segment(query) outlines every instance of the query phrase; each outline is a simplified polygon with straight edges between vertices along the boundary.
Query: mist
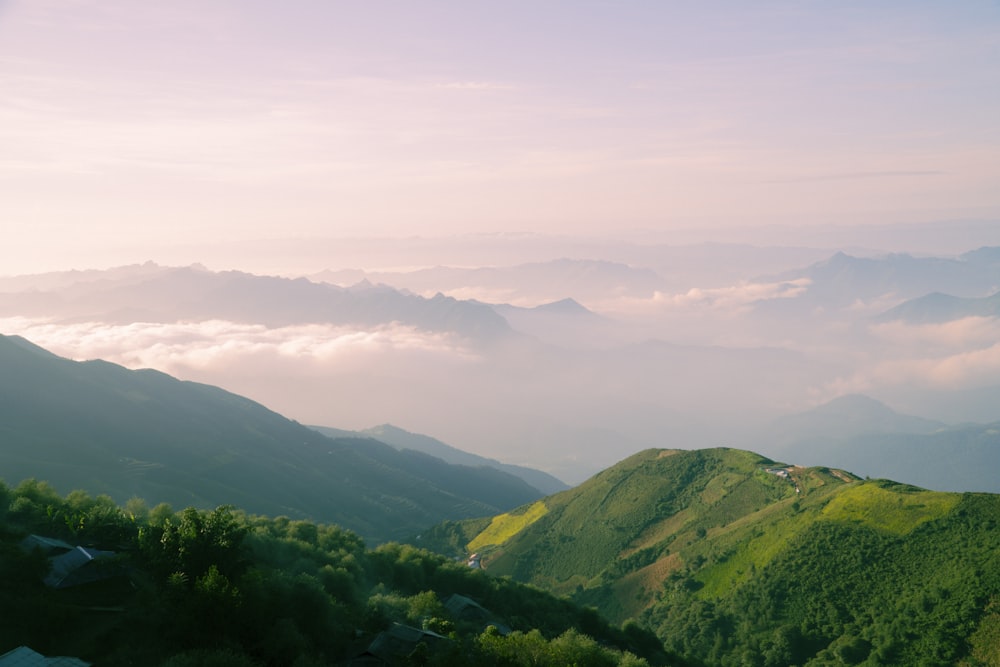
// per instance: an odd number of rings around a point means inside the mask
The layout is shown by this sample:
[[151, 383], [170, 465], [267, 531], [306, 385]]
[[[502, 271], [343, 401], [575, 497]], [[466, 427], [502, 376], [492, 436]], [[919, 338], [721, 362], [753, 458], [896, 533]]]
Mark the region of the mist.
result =
[[[330, 265], [297, 278], [147, 263], [101, 271], [53, 273], [0, 278], [0, 330], [21, 335], [55, 353], [77, 359], [100, 358], [132, 368], [154, 368], [187, 380], [220, 385], [303, 423], [355, 430], [386, 423], [434, 436], [469, 452], [544, 470], [572, 483], [646, 447], [694, 448], [718, 445], [768, 447], [758, 436], [776, 418], [805, 411], [843, 395], [866, 394], [897, 410], [947, 422], [999, 420], [993, 397], [1000, 382], [1000, 322], [993, 316], [960, 316], [934, 323], [892, 316], [890, 310], [940, 287], [969, 298], [989, 296], [1000, 282], [1000, 264], [992, 254], [922, 257], [869, 250], [864, 257], [841, 253], [839, 248], [704, 244], [693, 246], [632, 246], [633, 257], [613, 245], [606, 256], [582, 240], [569, 248], [525, 243], [524, 261], [469, 267], [468, 257], [452, 255], [453, 263], [432, 264], [449, 250], [446, 243], [424, 258], [412, 252], [409, 267]], [[566, 249], [589, 253], [576, 258], [556, 253]]]

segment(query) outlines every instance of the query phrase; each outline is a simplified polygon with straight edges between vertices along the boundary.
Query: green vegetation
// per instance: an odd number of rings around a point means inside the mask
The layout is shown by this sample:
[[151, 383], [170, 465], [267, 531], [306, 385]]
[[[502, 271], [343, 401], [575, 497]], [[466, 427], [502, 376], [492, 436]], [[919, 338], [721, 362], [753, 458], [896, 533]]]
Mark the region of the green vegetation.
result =
[[926, 521], [940, 518], [948, 514], [960, 500], [959, 494], [927, 491], [890, 483], [884, 487], [877, 484], [861, 485], [845, 490], [832, 499], [823, 511], [825, 517], [834, 520], [851, 521], [896, 534], [906, 534]]
[[253, 513], [332, 523], [354, 530], [371, 543], [402, 539], [447, 519], [490, 516], [539, 499], [543, 495], [520, 479], [493, 468], [452, 465], [416, 451], [402, 451], [368, 438], [329, 438], [269, 410], [259, 404], [216, 387], [179, 380], [155, 371], [132, 371], [104, 361], [77, 362], [60, 358], [18, 337], [0, 336], [0, 475], [10, 484], [31, 476], [46, 480], [63, 493], [80, 488], [93, 495], [106, 494], [121, 504], [134, 495], [151, 502], [207, 509], [230, 503]]
[[[715, 449], [685, 452], [649, 450], [629, 458], [574, 489], [546, 498], [547, 514], [482, 550], [486, 570], [566, 594], [617, 622], [635, 622], [654, 631], [671, 653], [694, 665], [962, 665], [966, 667], [996, 664], [1000, 589], [1000, 495], [933, 492], [885, 480], [864, 481], [837, 469], [787, 467], [747, 452]], [[455, 522], [424, 534], [428, 544], [440, 547], [478, 540], [485, 523]]]
[[473, 552], [485, 547], [501, 545], [509, 539], [529, 526], [547, 513], [547, 509], [544, 502], [540, 501], [529, 506], [521, 512], [501, 514], [493, 518], [489, 526], [468, 543], [468, 549]]
[[[453, 560], [411, 546], [392, 543], [369, 550], [359, 536], [337, 527], [281, 517], [251, 516], [230, 507], [176, 512], [164, 504], [151, 508], [136, 498], [120, 508], [108, 496], [93, 497], [78, 491], [61, 498], [48, 483], [29, 480], [12, 489], [0, 483], [0, 607], [6, 611], [0, 629], [0, 653], [24, 644], [46, 655], [74, 655], [103, 666], [133, 665], [258, 667], [283, 665], [308, 666], [339, 664], [371, 649], [394, 665], [628, 665], [672, 664], [653, 635], [632, 624], [621, 630], [610, 626], [593, 611], [530, 587], [486, 575]], [[50, 567], [47, 554], [18, 546], [29, 533], [117, 552], [104, 566], [112, 577], [64, 589], [47, 588], [41, 580]], [[416, 629], [418, 640], [403, 646], [372, 642], [396, 623]], [[474, 600], [471, 615], [447, 603], [455, 594]]]

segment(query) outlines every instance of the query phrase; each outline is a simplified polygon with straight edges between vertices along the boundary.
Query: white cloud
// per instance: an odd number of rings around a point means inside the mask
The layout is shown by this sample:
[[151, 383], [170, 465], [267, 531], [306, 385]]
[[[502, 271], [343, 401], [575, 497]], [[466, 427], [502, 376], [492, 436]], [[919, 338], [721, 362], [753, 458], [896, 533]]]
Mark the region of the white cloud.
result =
[[734, 285], [716, 288], [692, 288], [685, 292], [672, 294], [656, 290], [649, 298], [620, 297], [606, 303], [592, 303], [593, 307], [598, 311], [622, 315], [661, 314], [666, 312], [683, 311], [713, 311], [733, 316], [743, 314], [747, 307], [759, 301], [797, 297], [807, 290], [810, 282], [807, 278], [792, 281], [769, 283], [741, 282]]
[[173, 374], [223, 368], [251, 361], [255, 364], [280, 363], [295, 367], [299, 372], [328, 372], [343, 369], [357, 370], [377, 357], [389, 358], [402, 353], [434, 357], [437, 363], [464, 363], [477, 359], [475, 353], [463, 346], [457, 338], [448, 334], [423, 332], [412, 327], [395, 324], [364, 330], [328, 325], [304, 325], [275, 328], [217, 320], [201, 322], [112, 324], [93, 322], [62, 324], [19, 318], [0, 319], [0, 329], [7, 334], [17, 334], [59, 355], [79, 360], [99, 358], [131, 368], [152, 368]]
[[914, 325], [898, 321], [876, 324], [871, 329], [872, 334], [877, 338], [892, 345], [910, 347], [918, 345], [948, 349], [989, 346], [1000, 339], [1000, 319], [989, 317], [969, 317], [942, 323]]
[[947, 391], [991, 386], [1000, 384], [1000, 342], [984, 348], [963, 351], [941, 356], [924, 357], [914, 356], [885, 360], [859, 370], [852, 375], [840, 378], [827, 386], [831, 396], [849, 393], [864, 393], [903, 387]]

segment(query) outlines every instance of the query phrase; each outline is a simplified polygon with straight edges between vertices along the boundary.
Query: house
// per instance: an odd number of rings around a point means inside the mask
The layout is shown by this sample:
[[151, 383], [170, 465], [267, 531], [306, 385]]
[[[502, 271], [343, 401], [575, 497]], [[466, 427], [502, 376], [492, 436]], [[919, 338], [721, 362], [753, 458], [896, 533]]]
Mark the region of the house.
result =
[[454, 619], [458, 620], [481, 621], [489, 622], [493, 616], [489, 611], [470, 598], [458, 594], [454, 594], [449, 597], [445, 603], [445, 607]]
[[65, 588], [110, 578], [125, 573], [115, 558], [115, 552], [95, 549], [90, 547], [74, 546], [58, 539], [35, 535], [30, 535], [19, 543], [22, 550], [29, 552], [38, 550], [48, 557], [50, 567], [49, 572], [43, 580], [46, 585], [53, 588]]
[[112, 560], [116, 553], [111, 551], [104, 551], [86, 547], [78, 546], [72, 550], [49, 559], [51, 567], [49, 573], [43, 581], [48, 586], [54, 588], [65, 588], [107, 579], [123, 573], [122, 568]]
[[445, 601], [445, 606], [452, 618], [458, 621], [463, 621], [480, 624], [484, 628], [489, 625], [493, 625], [503, 635], [510, 634], [511, 629], [499, 621], [493, 613], [470, 598], [457, 594], [453, 594]]
[[0, 667], [90, 667], [91, 663], [72, 657], [47, 657], [25, 646], [21, 646], [0, 655]]
[[351, 661], [351, 665], [372, 664], [397, 664], [418, 649], [422, 643], [430, 649], [443, 642], [449, 642], [449, 638], [434, 632], [397, 623], [393, 623], [390, 628], [380, 633], [372, 642], [364, 653]]

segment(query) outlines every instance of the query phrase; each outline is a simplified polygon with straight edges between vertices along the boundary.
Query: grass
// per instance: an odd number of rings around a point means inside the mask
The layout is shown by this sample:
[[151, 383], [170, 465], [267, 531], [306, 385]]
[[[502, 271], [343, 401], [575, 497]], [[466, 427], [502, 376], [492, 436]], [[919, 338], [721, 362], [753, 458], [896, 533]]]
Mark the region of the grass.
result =
[[522, 514], [507, 513], [499, 515], [493, 518], [489, 526], [469, 542], [468, 549], [474, 552], [488, 547], [501, 545], [548, 513], [548, 508], [542, 500], [531, 505]]
[[958, 494], [918, 490], [902, 492], [883, 488], [875, 483], [865, 483], [846, 488], [829, 502], [823, 511], [824, 518], [857, 523], [898, 535], [907, 534], [920, 524], [943, 516], [952, 510], [962, 497]]

